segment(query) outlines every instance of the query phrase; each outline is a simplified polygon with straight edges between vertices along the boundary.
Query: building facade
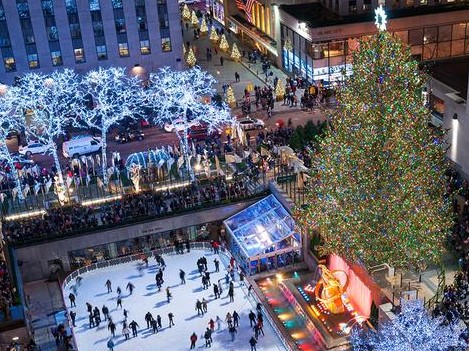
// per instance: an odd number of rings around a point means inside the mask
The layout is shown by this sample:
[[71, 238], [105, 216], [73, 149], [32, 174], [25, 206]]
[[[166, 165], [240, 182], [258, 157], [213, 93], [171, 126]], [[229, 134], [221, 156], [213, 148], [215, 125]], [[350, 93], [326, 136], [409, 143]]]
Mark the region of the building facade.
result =
[[158, 0], [15, 0], [0, 0], [0, 43], [1, 57], [3, 64], [0, 68], [0, 81], [9, 84], [13, 82], [15, 77], [30, 71], [48, 72], [60, 68], [73, 68], [81, 73], [100, 66], [106, 67], [115, 66], [126, 67], [130, 70], [135, 69], [137, 74], [143, 69], [150, 71], [158, 67], [169, 66], [175, 67], [182, 58], [182, 36], [180, 25], [179, 7], [177, 1]]

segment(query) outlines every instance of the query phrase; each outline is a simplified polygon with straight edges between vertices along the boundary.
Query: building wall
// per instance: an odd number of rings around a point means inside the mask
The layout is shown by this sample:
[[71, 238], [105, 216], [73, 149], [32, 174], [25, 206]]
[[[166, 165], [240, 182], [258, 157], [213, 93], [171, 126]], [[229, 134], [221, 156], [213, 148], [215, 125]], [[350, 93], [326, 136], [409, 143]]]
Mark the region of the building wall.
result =
[[[351, 53], [358, 45], [358, 38], [365, 36], [375, 34], [377, 30], [374, 22], [366, 22], [310, 28], [292, 16], [280, 9], [279, 13], [280, 21], [280, 33], [279, 58], [281, 58], [281, 66], [287, 71], [301, 75], [311, 81], [323, 80], [332, 82], [341, 77], [341, 69], [352, 70], [347, 66], [351, 60]], [[410, 45], [412, 54], [419, 60], [428, 60], [445, 59], [453, 57], [469, 56], [469, 9], [444, 13], [392, 19], [388, 22], [387, 30], [394, 33]], [[464, 31], [462, 39], [452, 39], [458, 28], [464, 26]], [[284, 44], [288, 37], [293, 47], [288, 53], [284, 48]], [[336, 52], [336, 54], [324, 55], [324, 50], [331, 52]], [[318, 56], [314, 53], [318, 49]], [[340, 50], [334, 49], [340, 46]]]
[[170, 217], [124, 227], [117, 228], [97, 233], [64, 239], [32, 246], [24, 247], [15, 249], [15, 253], [20, 267], [21, 274], [25, 283], [35, 280], [49, 278], [50, 270], [49, 262], [57, 259], [61, 260], [66, 271], [70, 270], [69, 252], [87, 248], [149, 235], [182, 228], [223, 220], [231, 216], [252, 204], [256, 201], [248, 201], [244, 202], [191, 213], [175, 217]]
[[[164, 0], [144, 0], [122, 1], [129, 52], [129, 57], [120, 57], [119, 53], [114, 13], [112, 2], [121, 0], [76, 0], [77, 10], [85, 55], [85, 63], [76, 63], [72, 43], [72, 39], [66, 7], [66, 2], [75, 0], [52, 0], [55, 15], [55, 19], [62, 56], [63, 65], [53, 67], [50, 53], [48, 36], [46, 30], [44, 13], [41, 0], [3, 0], [2, 2], [11, 42], [11, 46], [16, 64], [16, 70], [11, 72], [6, 71], [4, 64], [0, 65], [0, 81], [11, 84], [16, 76], [29, 71], [38, 71], [47, 72], [62, 67], [73, 68], [80, 72], [84, 72], [97, 67], [123, 66], [132, 69], [135, 65], [139, 65], [149, 71], [164, 66], [177, 67], [177, 59], [183, 59], [182, 50], [182, 35], [180, 27], [180, 18], [178, 1], [166, 0], [168, 17], [172, 51], [163, 52], [161, 40], [160, 23], [158, 15], [158, 7]], [[30, 69], [28, 65], [26, 49], [17, 8], [17, 1], [27, 2], [40, 64], [40, 68]], [[101, 12], [105, 42], [107, 49], [107, 59], [99, 60], [96, 51], [96, 43], [90, 9], [90, 1], [99, 3]], [[139, 32], [135, 3], [145, 5], [147, 27], [151, 50], [151, 54], [141, 54]]]

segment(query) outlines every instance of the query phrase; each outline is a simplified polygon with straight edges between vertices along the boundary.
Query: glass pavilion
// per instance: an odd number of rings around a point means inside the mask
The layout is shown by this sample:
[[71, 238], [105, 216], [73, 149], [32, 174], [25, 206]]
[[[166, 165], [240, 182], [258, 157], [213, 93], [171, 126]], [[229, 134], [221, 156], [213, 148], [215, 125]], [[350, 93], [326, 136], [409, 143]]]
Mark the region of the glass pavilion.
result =
[[288, 212], [273, 195], [269, 196], [252, 205], [224, 221], [228, 236], [228, 241], [230, 249], [238, 264], [248, 274], [253, 274], [268, 270], [273, 268], [282, 267], [293, 263], [301, 253], [301, 236], [296, 230], [295, 221]]

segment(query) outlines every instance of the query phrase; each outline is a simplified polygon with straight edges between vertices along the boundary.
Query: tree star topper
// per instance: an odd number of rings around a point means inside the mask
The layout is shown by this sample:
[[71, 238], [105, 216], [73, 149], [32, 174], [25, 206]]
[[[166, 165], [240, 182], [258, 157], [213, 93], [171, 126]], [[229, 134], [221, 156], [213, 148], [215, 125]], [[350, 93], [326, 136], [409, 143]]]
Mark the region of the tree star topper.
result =
[[382, 5], [381, 5], [376, 9], [375, 10], [375, 24], [377, 27], [379, 31], [385, 31], [386, 29], [387, 20], [387, 16]]

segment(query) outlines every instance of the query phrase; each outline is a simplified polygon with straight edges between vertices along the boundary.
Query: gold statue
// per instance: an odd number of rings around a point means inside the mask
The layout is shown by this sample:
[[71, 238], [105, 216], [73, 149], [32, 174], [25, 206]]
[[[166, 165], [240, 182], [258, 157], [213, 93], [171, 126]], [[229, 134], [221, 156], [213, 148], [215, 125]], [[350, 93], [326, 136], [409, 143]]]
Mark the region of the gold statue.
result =
[[[344, 312], [345, 308], [342, 301], [342, 295], [346, 290], [348, 283], [348, 277], [345, 271], [339, 270], [330, 271], [325, 265], [318, 265], [322, 272], [321, 277], [317, 283], [315, 289], [315, 296], [318, 301], [322, 302], [329, 311], [334, 314], [339, 314]], [[345, 276], [345, 281], [343, 282], [338, 278], [341, 276]]]

